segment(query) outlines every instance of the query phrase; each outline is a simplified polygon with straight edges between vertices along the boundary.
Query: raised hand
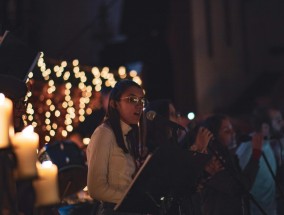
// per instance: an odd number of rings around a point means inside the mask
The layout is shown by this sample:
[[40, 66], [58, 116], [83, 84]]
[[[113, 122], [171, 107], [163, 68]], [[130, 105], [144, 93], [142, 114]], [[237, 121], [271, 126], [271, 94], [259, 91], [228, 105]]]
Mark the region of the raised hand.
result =
[[197, 135], [195, 141], [195, 143], [189, 148], [193, 151], [197, 151], [203, 153], [207, 153], [207, 148], [208, 144], [213, 137], [213, 135], [207, 128], [201, 127], [198, 130]]
[[253, 134], [252, 137], [252, 145], [253, 149], [256, 149], [261, 151], [262, 149], [263, 142], [264, 138], [263, 134], [259, 132], [257, 132]]

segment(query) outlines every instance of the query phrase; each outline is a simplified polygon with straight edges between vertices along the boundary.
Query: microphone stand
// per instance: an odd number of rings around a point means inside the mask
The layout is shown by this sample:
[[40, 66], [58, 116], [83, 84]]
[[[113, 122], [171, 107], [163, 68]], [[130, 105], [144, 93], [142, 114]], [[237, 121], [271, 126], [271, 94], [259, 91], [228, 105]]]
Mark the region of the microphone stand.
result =
[[[267, 215], [267, 214], [261, 206], [255, 199], [253, 196], [247, 189], [243, 183], [240, 178], [236, 173], [237, 173], [236, 169], [233, 167], [234, 168], [233, 170], [226, 168], [230, 174], [237, 182], [241, 187], [245, 193], [250, 199], [257, 207], [263, 215]], [[208, 148], [217, 158], [221, 163], [223, 167], [226, 167], [225, 161], [221, 158], [219, 153], [215, 150], [208, 144]]]

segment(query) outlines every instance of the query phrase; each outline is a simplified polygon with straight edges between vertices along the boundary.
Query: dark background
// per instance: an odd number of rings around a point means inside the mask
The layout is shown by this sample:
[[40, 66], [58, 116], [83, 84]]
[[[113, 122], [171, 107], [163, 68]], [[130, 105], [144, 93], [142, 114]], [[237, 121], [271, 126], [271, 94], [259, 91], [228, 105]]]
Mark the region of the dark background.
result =
[[68, 0], [52, 0], [48, 1], [38, 0], [1, 0], [0, 15], [1, 33], [8, 29], [28, 44], [33, 49], [44, 52], [47, 58], [70, 61], [76, 58], [80, 60], [80, 64], [91, 66], [108, 66], [116, 69], [121, 65], [126, 65], [128, 69], [136, 69], [140, 72], [147, 95], [150, 100], [158, 98], [169, 98], [173, 100], [179, 110], [183, 113], [194, 111], [202, 114], [215, 111], [222, 111], [230, 113], [249, 112], [256, 103], [269, 101], [283, 106], [283, 92], [282, 88], [284, 68], [284, 31], [283, 27], [284, 15], [284, 3], [280, 0], [263, 1], [247, 0], [184, 0], [180, 1], [170, 0], [112, 0], [86, 0], [82, 1]]

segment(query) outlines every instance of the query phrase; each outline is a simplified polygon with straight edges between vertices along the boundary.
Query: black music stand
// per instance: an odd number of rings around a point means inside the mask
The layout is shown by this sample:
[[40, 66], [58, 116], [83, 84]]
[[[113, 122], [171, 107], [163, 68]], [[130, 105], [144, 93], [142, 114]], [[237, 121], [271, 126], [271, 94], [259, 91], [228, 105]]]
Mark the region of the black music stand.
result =
[[189, 196], [193, 193], [193, 189], [205, 165], [208, 160], [208, 156], [203, 154], [193, 154], [192, 152], [185, 150], [174, 144], [165, 144], [148, 157], [130, 185], [123, 198], [114, 208], [115, 211], [124, 212], [157, 214], [162, 209], [164, 197], [165, 198], [169, 197], [178, 198]]

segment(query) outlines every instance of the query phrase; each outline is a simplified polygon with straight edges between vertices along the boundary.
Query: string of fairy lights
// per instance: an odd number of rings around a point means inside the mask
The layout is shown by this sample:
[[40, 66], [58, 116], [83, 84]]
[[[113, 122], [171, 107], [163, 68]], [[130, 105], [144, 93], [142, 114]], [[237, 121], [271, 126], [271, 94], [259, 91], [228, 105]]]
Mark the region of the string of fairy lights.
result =
[[[62, 138], [66, 138], [69, 133], [73, 131], [75, 121], [83, 122], [85, 120], [86, 116], [91, 114], [93, 110], [87, 105], [90, 103], [92, 96], [95, 92], [100, 92], [103, 87], [113, 87], [118, 80], [129, 78], [141, 85], [142, 81], [137, 72], [133, 70], [128, 72], [124, 66], [118, 67], [117, 74], [112, 73], [108, 67], [104, 67], [100, 69], [97, 67], [93, 67], [88, 71], [84, 71], [80, 65], [78, 60], [76, 59], [69, 63], [67, 61], [63, 61], [58, 65], [53, 66], [53, 68], [49, 68], [44, 59], [44, 55], [42, 52], [37, 64], [38, 67], [41, 72], [41, 77], [46, 83], [47, 87], [43, 89], [47, 92], [41, 92], [39, 98], [41, 105], [45, 106], [46, 111], [45, 112], [40, 108], [35, 108], [30, 99], [33, 95], [32, 91], [28, 92], [26, 99], [28, 101], [27, 106], [26, 115], [24, 118], [24, 124], [30, 124], [36, 129], [40, 124], [44, 131], [44, 135], [43, 139], [45, 144], [49, 143], [55, 136], [59, 136]], [[52, 97], [58, 90], [59, 86], [64, 86], [64, 99], [62, 102], [54, 101], [57, 99]], [[77, 88], [81, 91], [78, 103], [75, 106], [71, 91], [74, 88]], [[28, 76], [28, 81], [33, 80], [34, 76], [33, 72], [30, 72]], [[40, 114], [43, 122], [39, 122], [39, 120], [36, 116], [36, 114]], [[64, 126], [58, 124], [64, 120]], [[56, 84], [60, 81], [60, 85]], [[62, 111], [65, 113], [63, 117]]]

